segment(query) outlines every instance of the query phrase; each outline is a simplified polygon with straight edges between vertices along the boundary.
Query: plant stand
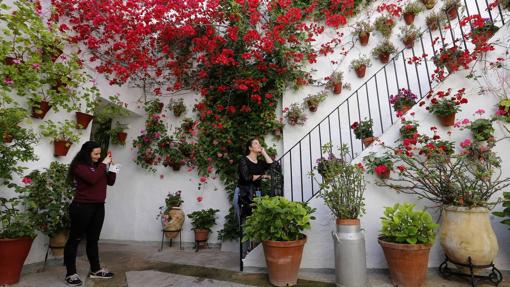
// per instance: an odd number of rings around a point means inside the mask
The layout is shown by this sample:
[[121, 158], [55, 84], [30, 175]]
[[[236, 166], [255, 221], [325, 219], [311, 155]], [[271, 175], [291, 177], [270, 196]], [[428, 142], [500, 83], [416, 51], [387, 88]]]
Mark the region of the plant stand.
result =
[[[477, 282], [484, 281], [489, 281], [497, 286], [502, 282], [503, 278], [501, 272], [497, 269], [493, 263], [486, 265], [473, 265], [472, 262], [471, 257], [468, 257], [468, 264], [464, 264], [458, 263], [451, 261], [446, 255], [444, 260], [439, 267], [439, 272], [443, 277], [447, 278], [453, 275], [463, 277], [468, 277], [471, 283], [471, 286], [475, 287]], [[448, 267], [448, 262], [460, 266], [469, 268], [469, 274], [461, 272], [454, 271]], [[478, 275], [474, 274], [474, 268], [479, 269], [483, 269], [492, 268], [490, 273], [487, 275]]]
[[[51, 246], [49, 243], [48, 245], [45, 256], [44, 262], [42, 268], [37, 271], [38, 272], [44, 272], [45, 270], [50, 249], [52, 248], [57, 249], [63, 249], [66, 247], [64, 246]], [[63, 261], [63, 266], [65, 266], [65, 264]]]
[[198, 252], [200, 248], [201, 244], [203, 246], [205, 245], [207, 249], [208, 247], [208, 239], [204, 240], [195, 240], [195, 244], [194, 246], [195, 252]]
[[[183, 250], [182, 245], [182, 234], [181, 229], [177, 230], [167, 230], [163, 228], [162, 231], [162, 237], [160, 249], [159, 248], [158, 252], [161, 252], [163, 249], [165, 234], [165, 232], [179, 232], [179, 249], [182, 250]], [[173, 241], [173, 239], [170, 239], [169, 243], [169, 247], [172, 247]]]

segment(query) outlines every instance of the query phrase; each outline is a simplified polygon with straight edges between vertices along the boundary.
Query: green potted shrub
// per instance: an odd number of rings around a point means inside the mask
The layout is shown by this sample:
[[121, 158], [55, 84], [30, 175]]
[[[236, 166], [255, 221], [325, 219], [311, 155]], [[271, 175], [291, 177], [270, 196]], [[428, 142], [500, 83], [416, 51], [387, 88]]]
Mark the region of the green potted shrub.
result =
[[359, 122], [355, 122], [351, 124], [351, 129], [352, 129], [354, 133], [356, 138], [362, 140], [365, 147], [366, 148], [372, 144], [375, 139], [373, 135], [373, 131], [372, 128], [373, 124], [373, 120], [371, 118], [370, 120], [366, 120]]
[[414, 23], [415, 16], [423, 11], [423, 7], [422, 3], [418, 2], [410, 2], [405, 6], [403, 11], [403, 15], [406, 25], [410, 25]]
[[159, 99], [155, 99], [145, 102], [145, 106], [144, 107], [146, 113], [151, 114], [159, 114], [163, 111], [164, 105]]
[[168, 109], [173, 112], [173, 113], [175, 117], [179, 117], [186, 112], [187, 109], [183, 99], [182, 98], [175, 100], [176, 99], [171, 99], [168, 105]]
[[477, 142], [482, 142], [491, 140], [494, 136], [493, 135], [495, 131], [495, 130], [492, 124], [492, 120], [490, 119], [476, 119], [466, 126], [466, 128], [470, 130], [473, 136], [474, 141]]
[[429, 31], [434, 31], [438, 29], [446, 20], [446, 17], [444, 13], [438, 12], [430, 12], [432, 13], [428, 14], [425, 20], [426, 26], [431, 30]]
[[49, 245], [52, 251], [55, 256], [62, 256], [64, 247], [67, 240], [70, 225], [69, 206], [74, 196], [74, 186], [67, 179], [68, 169], [68, 165], [53, 161], [48, 168], [41, 171], [35, 169], [23, 178], [24, 184], [20, 186], [16, 186], [16, 192], [22, 196], [27, 204], [27, 209], [34, 215], [33, 220], [38, 230], [50, 237]]
[[23, 199], [17, 198], [13, 198], [7, 199], [0, 196], [0, 285], [6, 285], [15, 284], [19, 281], [24, 262], [30, 250], [33, 240], [36, 236], [36, 232], [32, 213], [24, 209]]
[[128, 125], [121, 123], [117, 121], [115, 125], [111, 129], [109, 133], [112, 144], [121, 145], [125, 145], [128, 133], [125, 131], [129, 128]]
[[351, 69], [354, 69], [358, 78], [363, 78], [365, 75], [367, 67], [369, 67], [371, 66], [371, 62], [369, 58], [365, 55], [363, 55], [358, 58], [353, 60], [350, 65]]
[[340, 94], [342, 90], [342, 84], [343, 76], [343, 72], [333, 72], [328, 78], [328, 80], [327, 87], [332, 90], [333, 93], [336, 94]]
[[370, 155], [364, 157], [363, 159], [366, 164], [369, 173], [376, 174], [379, 178], [383, 180], [388, 179], [393, 168], [393, 162], [391, 158], [388, 154], [381, 156], [375, 156], [374, 153], [370, 153]]
[[[310, 228], [310, 220], [314, 219], [311, 215], [315, 210], [302, 203], [296, 202], [292, 202], [283, 197], [278, 196], [274, 197], [265, 196], [254, 198], [254, 208], [252, 214], [248, 216], [244, 225], [244, 234], [243, 241], [249, 240], [262, 242], [265, 256], [270, 283], [276, 286], [294, 286], [297, 282], [297, 277], [301, 260], [303, 248], [306, 241], [306, 236], [303, 231]], [[284, 256], [288, 260], [281, 260]]]
[[304, 101], [306, 105], [307, 105], [310, 112], [316, 112], [319, 104], [324, 101], [327, 97], [327, 93], [325, 92], [321, 92], [319, 93], [305, 97]]
[[353, 34], [358, 36], [360, 43], [363, 47], [367, 45], [369, 40], [370, 34], [373, 30], [373, 27], [369, 22], [365, 21], [360, 21], [355, 24], [355, 26]]
[[396, 286], [421, 286], [426, 279], [428, 270], [428, 262], [430, 249], [435, 239], [435, 233], [438, 225], [434, 223], [430, 214], [425, 211], [414, 211], [415, 204], [405, 203], [401, 204], [397, 203], [392, 207], [386, 207], [384, 211], [384, 215], [381, 219], [381, 229], [378, 241], [382, 248], [389, 268], [391, 279]]
[[77, 125], [66, 119], [64, 122], [55, 123], [49, 120], [40, 126], [42, 136], [50, 138], [54, 144], [54, 156], [66, 156], [72, 144], [79, 141], [79, 135], [75, 128]]
[[392, 33], [393, 28], [395, 27], [396, 23], [392, 16], [388, 15], [380, 15], [375, 21], [374, 25], [376, 30], [381, 33], [381, 34], [385, 39], [389, 39]]
[[303, 109], [300, 104], [294, 103], [288, 108], [284, 109], [285, 116], [287, 120], [287, 121], [291, 126], [300, 125], [304, 125], [304, 124], [306, 120], [307, 119]]
[[457, 18], [458, 14], [458, 10], [461, 6], [461, 4], [460, 0], [445, 0], [443, 3], [442, 11], [447, 15], [449, 20], [454, 20]]
[[181, 196], [181, 192], [180, 190], [174, 193], [169, 192], [165, 199], [165, 205], [160, 207], [160, 211], [159, 215], [161, 218], [162, 225], [164, 230], [165, 237], [169, 239], [175, 238], [181, 230], [185, 220], [185, 215], [181, 207], [183, 201]]
[[187, 215], [191, 221], [192, 229], [195, 235], [195, 242], [203, 242], [207, 241], [212, 227], [216, 224], [216, 213], [220, 211], [217, 209], [208, 208], [203, 210], [195, 211]]
[[413, 48], [415, 40], [419, 36], [420, 32], [421, 31], [414, 26], [415, 25], [409, 25], [411, 26], [400, 27], [401, 33], [400, 37], [406, 48], [410, 49]]
[[372, 50], [372, 54], [376, 57], [381, 61], [381, 63], [385, 64], [389, 62], [389, 58], [391, 54], [393, 54], [398, 51], [397, 50], [392, 43], [386, 40], [382, 42]]

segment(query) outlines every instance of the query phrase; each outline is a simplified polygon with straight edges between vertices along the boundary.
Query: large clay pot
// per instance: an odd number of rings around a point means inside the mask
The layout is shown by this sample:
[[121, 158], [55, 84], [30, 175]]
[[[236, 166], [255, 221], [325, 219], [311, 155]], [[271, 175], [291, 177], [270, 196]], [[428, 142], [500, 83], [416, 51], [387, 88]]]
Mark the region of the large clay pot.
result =
[[457, 263], [468, 264], [468, 257], [471, 257], [473, 265], [486, 265], [492, 263], [497, 255], [499, 247], [497, 239], [490, 222], [488, 209], [481, 207], [474, 208], [447, 206], [443, 210], [440, 232], [440, 243], [443, 250], [450, 260]]
[[204, 242], [208, 240], [209, 230], [207, 229], [194, 229], [195, 237], [195, 241], [199, 241]]
[[444, 116], [437, 116], [442, 125], [446, 127], [453, 126], [455, 123], [455, 113], [452, 114]]
[[360, 43], [362, 46], [366, 46], [367, 45], [369, 40], [370, 35], [369, 31], [368, 33], [366, 32], [361, 32], [359, 35], [359, 39]]
[[395, 286], [404, 287], [420, 287], [426, 279], [427, 275], [429, 255], [431, 244], [402, 244], [389, 242], [379, 239], [378, 241], [383, 249], [390, 273], [391, 278]]
[[68, 230], [64, 230], [57, 233], [50, 237], [49, 244], [50, 249], [52, 254], [57, 257], [62, 257], [64, 253], [64, 248], [67, 241], [69, 235], [69, 231]]
[[183, 225], [185, 220], [185, 215], [181, 208], [179, 207], [172, 207], [168, 212], [167, 214], [169, 219], [167, 223], [164, 225], [165, 235], [166, 238], [171, 239], [175, 238], [177, 236]]
[[21, 270], [22, 270], [24, 262], [30, 250], [34, 238], [28, 237], [20, 237], [22, 238], [8, 239], [0, 239], [0, 285], [7, 285], [14, 284], [19, 282]]
[[35, 118], [39, 119], [43, 119], [51, 107], [48, 101], [42, 101], [38, 103], [34, 103], [32, 107], [32, 117]]
[[408, 12], [403, 14], [406, 25], [409, 25], [413, 24], [415, 18], [415, 14]]
[[303, 249], [306, 242], [306, 235], [303, 239], [292, 241], [276, 241], [266, 240], [262, 242], [265, 256], [268, 273], [269, 281], [273, 286], [293, 286], [297, 284], [297, 279], [301, 261]]
[[80, 112], [76, 112], [76, 118], [77, 124], [76, 128], [79, 129], [86, 129], [93, 118], [93, 116], [92, 115]]
[[55, 140], [54, 143], [54, 155], [57, 156], [66, 156], [72, 144], [70, 141], [60, 140]]

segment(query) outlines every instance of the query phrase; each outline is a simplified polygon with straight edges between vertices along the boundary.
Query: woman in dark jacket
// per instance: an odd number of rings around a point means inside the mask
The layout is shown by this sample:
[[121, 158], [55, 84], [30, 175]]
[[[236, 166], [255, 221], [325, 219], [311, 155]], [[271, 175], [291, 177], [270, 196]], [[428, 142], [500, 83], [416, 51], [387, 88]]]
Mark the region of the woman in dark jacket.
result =
[[[257, 138], [252, 138], [247, 142], [246, 147], [245, 156], [240, 159], [238, 169], [239, 174], [238, 187], [235, 192], [234, 201], [234, 206], [236, 210], [239, 222], [247, 216], [251, 214], [251, 205], [254, 195], [260, 195], [261, 184], [262, 180], [271, 176], [265, 174], [270, 167], [273, 161], [262, 146]], [[265, 161], [259, 161], [258, 158], [259, 154], [263, 156]]]
[[108, 279], [113, 277], [113, 274], [104, 268], [100, 267], [98, 251], [98, 242], [104, 219], [105, 213], [104, 207], [107, 185], [113, 186], [116, 178], [116, 173], [108, 171], [109, 166], [112, 162], [111, 154], [108, 154], [106, 158], [100, 162], [101, 150], [100, 146], [95, 142], [89, 141], [82, 145], [81, 149], [72, 161], [69, 168], [68, 179], [74, 184], [76, 192], [74, 199], [69, 208], [71, 223], [69, 237], [64, 250], [64, 260], [67, 270], [65, 281], [70, 286], [81, 286], [82, 282], [76, 271], [76, 256], [78, 246], [82, 238], [86, 237], [86, 251], [90, 266], [89, 278], [99, 278]]

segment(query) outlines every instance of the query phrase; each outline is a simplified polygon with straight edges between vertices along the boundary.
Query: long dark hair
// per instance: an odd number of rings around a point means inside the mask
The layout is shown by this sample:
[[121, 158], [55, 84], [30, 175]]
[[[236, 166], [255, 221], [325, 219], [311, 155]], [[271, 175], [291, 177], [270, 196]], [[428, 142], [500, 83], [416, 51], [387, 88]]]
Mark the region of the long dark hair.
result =
[[92, 151], [96, 148], [100, 148], [101, 147], [97, 142], [93, 141], [86, 141], [82, 146], [80, 150], [73, 159], [70, 164], [68, 172], [67, 179], [69, 182], [73, 182], [74, 177], [73, 172], [75, 167], [79, 164], [93, 165], [92, 158], [91, 160], [91, 155]]
[[258, 138], [256, 137], [252, 138], [250, 138], [247, 142], [245, 148], [245, 155], [249, 155], [250, 154], [250, 150], [249, 149], [251, 146], [254, 140], [258, 140]]

